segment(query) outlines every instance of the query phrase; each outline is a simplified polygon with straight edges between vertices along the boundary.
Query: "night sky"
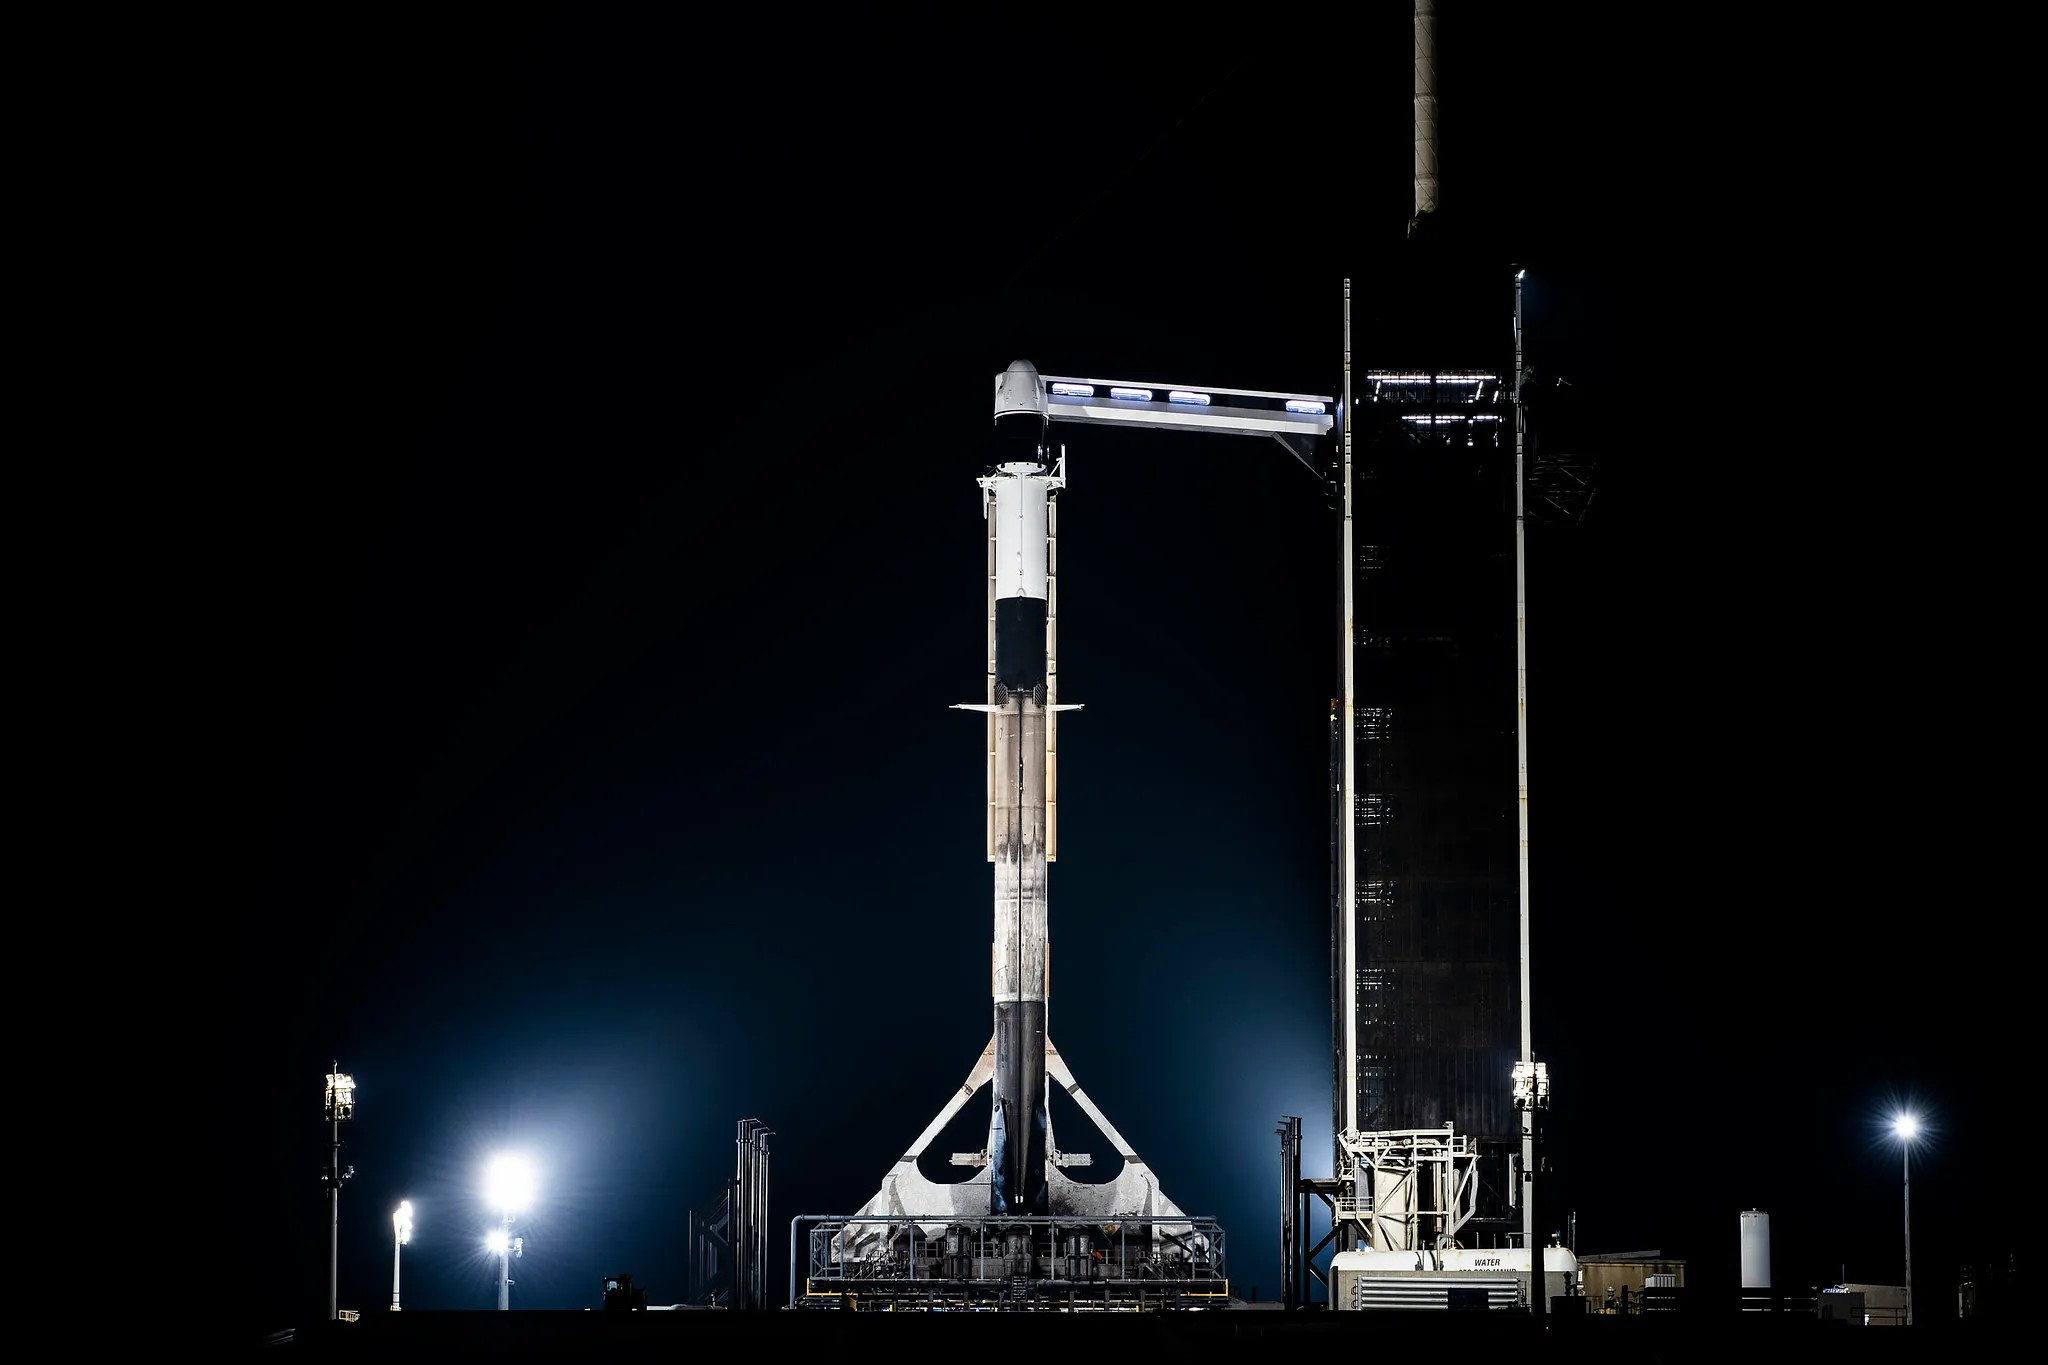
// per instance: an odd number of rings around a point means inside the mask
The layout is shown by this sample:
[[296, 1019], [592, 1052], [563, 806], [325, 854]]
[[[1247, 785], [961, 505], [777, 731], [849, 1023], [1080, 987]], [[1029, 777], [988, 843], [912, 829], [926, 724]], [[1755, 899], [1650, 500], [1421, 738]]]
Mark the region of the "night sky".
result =
[[[683, 1298], [685, 1212], [716, 1203], [741, 1117], [772, 1125], [771, 1299], [782, 1300], [791, 1215], [853, 1211], [958, 1085], [989, 1036], [990, 869], [982, 852], [982, 724], [947, 704], [982, 699], [983, 593], [979, 493], [991, 376], [1019, 357], [1055, 373], [1338, 394], [1347, 275], [1358, 367], [1402, 363], [1397, 340], [1372, 333], [1373, 276], [1397, 268], [1410, 200], [1410, 14], [1400, 3], [1342, 25], [1284, 5], [1229, 31], [1153, 11], [794, 12], [513, 11], [484, 20], [338, 17], [190, 95], [208, 133], [192, 207], [244, 329], [230, 441], [185, 553], [207, 583], [204, 724], [224, 803], [192, 811], [240, 918], [190, 923], [225, 1008], [217, 1197], [233, 1203], [231, 1308], [253, 1331], [311, 1322], [326, 1304], [321, 1077], [333, 1057], [359, 1082], [343, 1200], [341, 1304], [388, 1303], [392, 1206], [414, 1201], [408, 1307], [493, 1307], [477, 1177], [489, 1152], [527, 1150], [542, 1172], [513, 1306], [595, 1307], [605, 1274], [629, 1271], [658, 1304]], [[1913, 1157], [1914, 1271], [1923, 1320], [1952, 1311], [1958, 1267], [2010, 1251], [2015, 1079], [2028, 1060], [2016, 1022], [2028, 865], [2011, 802], [2017, 551], [1978, 505], [2017, 450], [1966, 370], [1997, 359], [1966, 323], [1980, 262], [1949, 200], [1931, 98], [1905, 95], [1867, 48], [1834, 65], [1710, 21], [1523, 7], [1479, 33], [1441, 18], [1445, 202], [1469, 195], [1528, 269], [1531, 362], [1602, 399], [1602, 485], [1584, 523], [1532, 527], [1527, 558], [1535, 1044], [1556, 1081], [1544, 1223], [1576, 1213], [1580, 1252], [1662, 1249], [1708, 1294], [1736, 1285], [1739, 1211], [1768, 1210], [1780, 1285], [1900, 1279], [1900, 1162], [1883, 1117], [1910, 1103], [1934, 1130]], [[1052, 1034], [1078, 1078], [1187, 1211], [1219, 1218], [1237, 1291], [1278, 1296], [1278, 1117], [1303, 1116], [1307, 1173], [1329, 1173], [1328, 707], [1339, 686], [1337, 521], [1313, 477], [1272, 442], [1064, 428], [1070, 485], [1060, 501], [1061, 666], [1061, 855], [1051, 874]]]

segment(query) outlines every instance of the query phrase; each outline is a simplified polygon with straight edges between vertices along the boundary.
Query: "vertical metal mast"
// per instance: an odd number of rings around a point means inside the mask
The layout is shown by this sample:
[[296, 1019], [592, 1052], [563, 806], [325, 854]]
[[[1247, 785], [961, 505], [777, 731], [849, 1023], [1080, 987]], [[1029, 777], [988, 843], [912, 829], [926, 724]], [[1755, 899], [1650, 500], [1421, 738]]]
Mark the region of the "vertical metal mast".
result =
[[736, 1168], [729, 1195], [727, 1226], [731, 1265], [730, 1308], [755, 1309], [765, 1306], [768, 1256], [769, 1137], [775, 1134], [762, 1120], [750, 1118], [739, 1121], [736, 1134]]
[[755, 1307], [766, 1307], [769, 1218], [769, 1152], [767, 1140], [775, 1131], [761, 1126], [755, 1136], [756, 1193], [755, 1206], [755, 1244], [753, 1250], [753, 1265], [754, 1283], [752, 1301]]
[[[341, 1182], [339, 1178], [340, 1125], [341, 1115], [339, 1110], [330, 1106], [329, 1117], [330, 1121], [329, 1212], [330, 1242], [328, 1264], [328, 1320], [338, 1320], [338, 1213]], [[338, 1072], [338, 1061], [333, 1068]]]
[[1911, 1327], [1914, 1323], [1910, 1239], [1910, 1142], [1902, 1142], [1902, 1168], [1904, 1223], [1904, 1297], [1905, 1325]]
[[[1525, 1071], [1535, 1083], [1532, 1033], [1526, 703], [1525, 475], [1524, 470], [1526, 413], [1520, 392], [1523, 380], [1523, 272], [1516, 269], [1514, 295], [1515, 526], [1518, 819], [1520, 1052]], [[1535, 1134], [1539, 1098], [1532, 1089], [1531, 1102], [1521, 1110], [1522, 1156], [1526, 1175], [1523, 1214], [1525, 1244], [1532, 1254], [1532, 1293], [1534, 1311], [1540, 1316], [1542, 1309], [1542, 1246], [1537, 1239], [1535, 1201]]]
[[511, 1255], [510, 1215], [506, 1215], [504, 1222], [504, 1228], [499, 1247], [499, 1274], [497, 1307], [499, 1311], [509, 1311], [509, 1262]]
[[338, 1322], [341, 1316], [342, 1288], [342, 1184], [336, 1177], [342, 1168], [342, 1115], [330, 1111], [327, 1122], [335, 1133], [330, 1140], [328, 1163], [328, 1295], [328, 1322]]
[[741, 1119], [736, 1128], [736, 1165], [729, 1198], [728, 1239], [731, 1256], [731, 1283], [729, 1291], [729, 1306], [735, 1310], [755, 1307], [751, 1300], [755, 1239], [752, 1206], [752, 1168], [749, 1149], [752, 1129], [759, 1121], [752, 1119]]
[[340, 1123], [352, 1119], [354, 1082], [351, 1075], [339, 1071], [338, 1061], [334, 1061], [325, 1078], [324, 1113], [329, 1129], [330, 1155], [323, 1176], [329, 1195], [328, 1320], [338, 1320], [339, 1193], [344, 1182], [353, 1176], [353, 1168], [341, 1166], [340, 1154], [342, 1146]]
[[1344, 280], [1343, 315], [1343, 394], [1341, 414], [1343, 663], [1342, 700], [1342, 767], [1340, 783], [1340, 857], [1341, 875], [1339, 917], [1342, 928], [1343, 1049], [1339, 1063], [1344, 1094], [1337, 1132], [1356, 1132], [1358, 1124], [1357, 993], [1356, 831], [1354, 524], [1353, 518], [1351, 280]]

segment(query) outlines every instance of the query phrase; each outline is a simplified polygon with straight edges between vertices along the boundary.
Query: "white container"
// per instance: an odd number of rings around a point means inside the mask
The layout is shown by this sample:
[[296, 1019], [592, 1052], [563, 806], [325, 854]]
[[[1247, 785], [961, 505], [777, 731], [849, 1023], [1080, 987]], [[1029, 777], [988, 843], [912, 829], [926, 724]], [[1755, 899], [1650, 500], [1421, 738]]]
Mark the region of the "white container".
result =
[[1771, 1288], [1769, 1229], [1769, 1216], [1767, 1212], [1752, 1209], [1741, 1213], [1741, 1244], [1740, 1259], [1741, 1287], [1745, 1290]]

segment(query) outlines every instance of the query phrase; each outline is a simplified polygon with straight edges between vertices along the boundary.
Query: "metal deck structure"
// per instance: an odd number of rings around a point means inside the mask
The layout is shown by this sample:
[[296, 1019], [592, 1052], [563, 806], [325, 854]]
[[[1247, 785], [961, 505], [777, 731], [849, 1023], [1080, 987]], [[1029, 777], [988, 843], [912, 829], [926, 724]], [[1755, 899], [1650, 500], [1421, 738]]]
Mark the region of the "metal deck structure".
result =
[[[818, 1216], [792, 1220], [791, 1306], [909, 1311], [1142, 1311], [1165, 1308], [1221, 1307], [1230, 1297], [1223, 1266], [1224, 1233], [1213, 1219], [1194, 1217], [1165, 1221], [1125, 1220], [1106, 1222], [1046, 1216], [969, 1218], [929, 1224], [884, 1215]], [[795, 1260], [800, 1243], [807, 1257], [801, 1268]], [[857, 1256], [844, 1253], [849, 1245], [863, 1248]]]

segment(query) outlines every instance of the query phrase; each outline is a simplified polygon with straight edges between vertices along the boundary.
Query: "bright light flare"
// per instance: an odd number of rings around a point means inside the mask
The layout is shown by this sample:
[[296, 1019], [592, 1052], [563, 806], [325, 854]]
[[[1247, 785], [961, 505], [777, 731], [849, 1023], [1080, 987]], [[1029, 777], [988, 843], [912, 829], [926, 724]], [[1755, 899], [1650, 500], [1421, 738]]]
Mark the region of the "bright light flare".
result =
[[1919, 1122], [1915, 1116], [1908, 1114], [1900, 1114], [1894, 1118], [1893, 1130], [1901, 1140], [1909, 1142], [1915, 1138], [1920, 1129]]
[[495, 1255], [506, 1253], [509, 1249], [510, 1243], [508, 1235], [503, 1228], [493, 1228], [486, 1233], [483, 1240], [483, 1245], [488, 1252]]
[[400, 1203], [394, 1211], [392, 1218], [395, 1234], [400, 1245], [409, 1244], [413, 1230], [413, 1207], [408, 1199]]
[[535, 1197], [536, 1177], [531, 1163], [524, 1156], [505, 1154], [494, 1157], [486, 1167], [484, 1178], [485, 1195], [491, 1206], [507, 1214], [517, 1213], [527, 1208]]

